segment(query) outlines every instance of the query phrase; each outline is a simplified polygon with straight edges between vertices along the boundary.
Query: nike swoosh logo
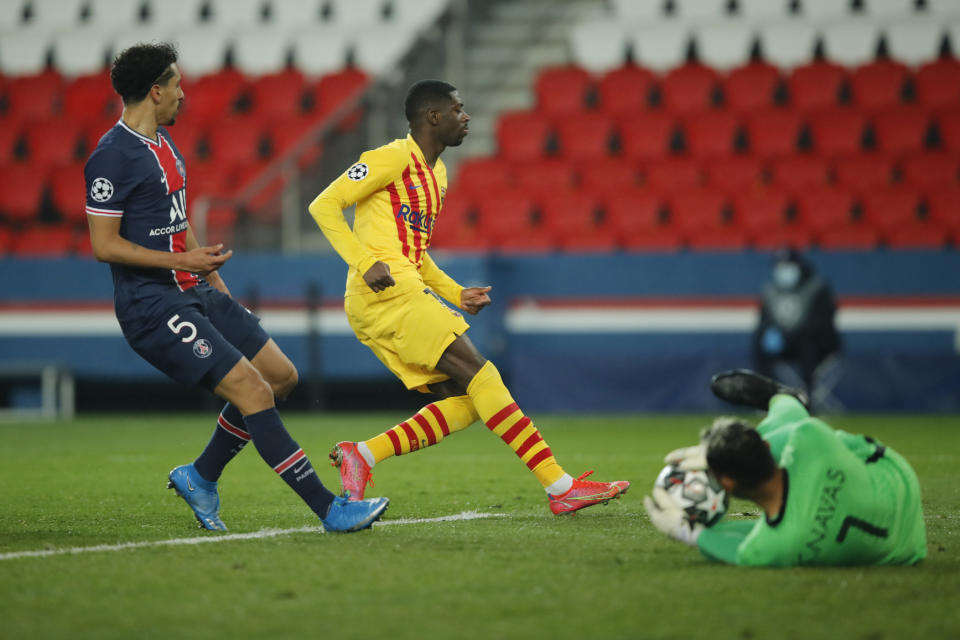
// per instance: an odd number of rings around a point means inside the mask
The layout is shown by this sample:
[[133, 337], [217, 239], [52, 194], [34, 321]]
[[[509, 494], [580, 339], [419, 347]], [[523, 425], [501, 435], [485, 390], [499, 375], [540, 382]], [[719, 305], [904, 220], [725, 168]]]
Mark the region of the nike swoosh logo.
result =
[[299, 474], [302, 469], [308, 464], [308, 460], [304, 460], [299, 466], [299, 467], [295, 468], [294, 471], [295, 474]]
[[187, 487], [190, 492], [192, 492], [196, 489], [192, 485], [190, 481], [189, 477], [187, 477], [186, 480]]
[[415, 190], [423, 187], [421, 186], [423, 185], [408, 185], [408, 189], [411, 190]]

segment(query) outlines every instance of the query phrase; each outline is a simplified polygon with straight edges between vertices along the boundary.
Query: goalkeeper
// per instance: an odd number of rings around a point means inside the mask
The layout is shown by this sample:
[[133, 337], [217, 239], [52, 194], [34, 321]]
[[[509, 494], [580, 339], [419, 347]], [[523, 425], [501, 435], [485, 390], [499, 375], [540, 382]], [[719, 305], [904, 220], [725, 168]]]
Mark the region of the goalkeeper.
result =
[[738, 370], [715, 375], [711, 387], [717, 397], [739, 404], [769, 409], [768, 415], [755, 429], [736, 418], [718, 418], [703, 436], [701, 444], [671, 452], [666, 461], [688, 469], [709, 467], [730, 495], [757, 503], [763, 512], [759, 520], [722, 521], [711, 528], [689, 524], [680, 508], [663, 489], [654, 489], [654, 496], [645, 498], [645, 506], [653, 524], [668, 536], [699, 548], [707, 558], [743, 566], [829, 566], [915, 563], [926, 557], [926, 538], [919, 484], [915, 473], [904, 457], [874, 439], [837, 430], [808, 414], [803, 394], [750, 371]]

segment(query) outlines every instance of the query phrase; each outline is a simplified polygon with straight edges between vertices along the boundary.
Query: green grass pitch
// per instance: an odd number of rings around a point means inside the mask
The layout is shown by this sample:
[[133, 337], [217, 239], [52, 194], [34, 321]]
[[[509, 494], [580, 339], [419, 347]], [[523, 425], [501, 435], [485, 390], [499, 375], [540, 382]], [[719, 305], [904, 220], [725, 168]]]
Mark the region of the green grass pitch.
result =
[[[198, 530], [189, 509], [164, 486], [168, 469], [193, 459], [207, 441], [215, 420], [211, 415], [85, 417], [69, 424], [24, 423], [0, 425], [0, 555], [0, 638], [222, 637], [419, 638], [846, 638], [867, 640], [960, 637], [960, 480], [960, 423], [956, 416], [842, 416], [831, 421], [835, 426], [876, 436], [911, 459], [923, 485], [929, 558], [915, 567], [763, 570], [711, 565], [695, 551], [665, 538], [652, 528], [641, 505], [668, 449], [693, 443], [707, 416], [537, 416], [537, 423], [561, 464], [574, 475], [593, 468], [598, 479], [629, 479], [634, 485], [623, 499], [564, 518], [552, 517], [540, 486], [505, 445], [478, 424], [432, 448], [380, 464], [368, 494], [392, 498], [384, 520], [432, 518], [472, 511], [504, 515], [494, 518], [381, 526], [356, 534], [291, 533], [274, 537], [180, 546], [152, 546], [40, 557], [8, 557], [13, 552], [221, 536]], [[314, 526], [315, 518], [249, 447], [227, 470], [221, 482], [222, 514], [232, 533]], [[339, 485], [325, 457], [334, 441], [370, 437], [408, 416], [398, 414], [288, 415], [285, 422], [329, 487]], [[733, 503], [732, 512], [748, 510], [746, 503]]]

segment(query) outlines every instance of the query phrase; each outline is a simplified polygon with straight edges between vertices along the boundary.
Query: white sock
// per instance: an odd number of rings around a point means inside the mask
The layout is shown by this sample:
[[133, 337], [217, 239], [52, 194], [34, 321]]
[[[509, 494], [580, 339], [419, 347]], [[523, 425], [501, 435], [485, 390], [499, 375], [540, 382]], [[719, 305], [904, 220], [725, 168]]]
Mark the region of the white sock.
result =
[[357, 444], [357, 449], [363, 458], [371, 468], [375, 465], [376, 461], [374, 456], [369, 448], [364, 441]]
[[552, 484], [544, 489], [550, 495], [558, 496], [564, 494], [572, 488], [573, 484], [573, 478], [568, 474], [564, 473], [562, 477]]

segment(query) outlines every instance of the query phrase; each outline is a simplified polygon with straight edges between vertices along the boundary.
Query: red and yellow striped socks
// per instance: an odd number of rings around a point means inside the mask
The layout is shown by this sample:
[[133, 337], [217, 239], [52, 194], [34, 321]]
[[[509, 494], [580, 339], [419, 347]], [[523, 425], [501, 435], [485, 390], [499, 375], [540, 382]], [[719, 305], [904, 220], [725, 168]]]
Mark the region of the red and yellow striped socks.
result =
[[530, 419], [523, 414], [504, 384], [498, 371], [491, 361], [487, 361], [470, 382], [467, 391], [480, 417], [490, 429], [512, 448], [515, 453], [534, 474], [543, 487], [550, 493], [557, 494], [564, 492], [572, 485], [572, 480], [556, 461], [550, 449]]
[[359, 443], [358, 448], [370, 466], [391, 456], [404, 454], [437, 444], [450, 434], [466, 428], [478, 419], [478, 414], [469, 396], [459, 396], [444, 399], [427, 405], [416, 414], [387, 431], [369, 440]]

